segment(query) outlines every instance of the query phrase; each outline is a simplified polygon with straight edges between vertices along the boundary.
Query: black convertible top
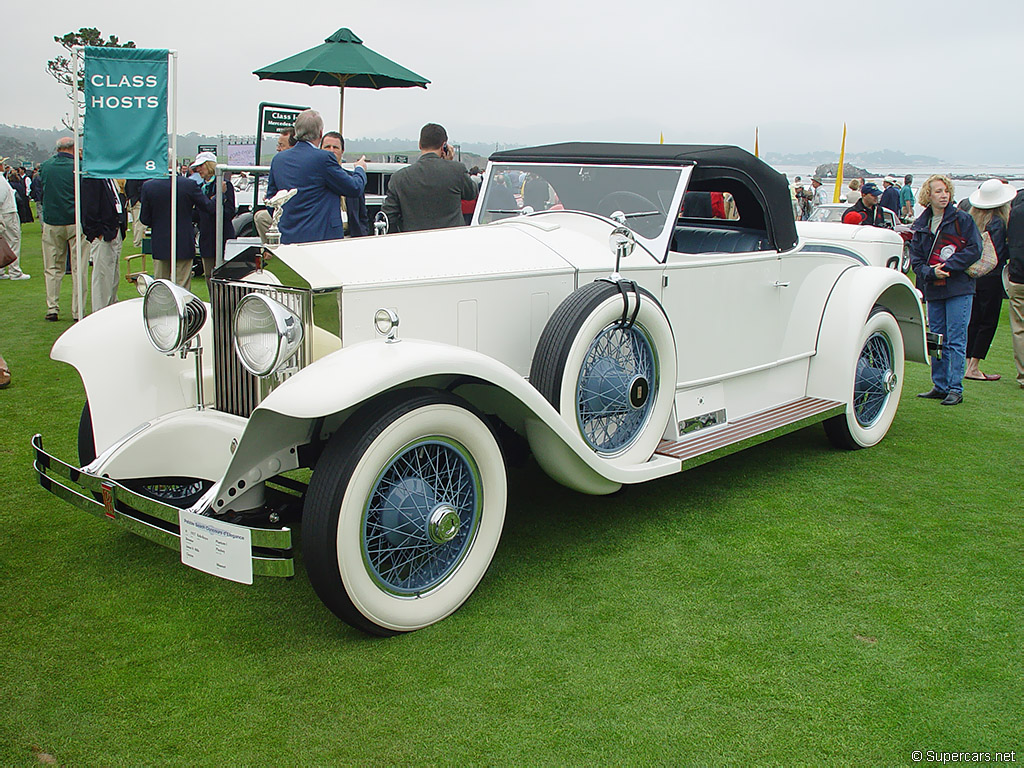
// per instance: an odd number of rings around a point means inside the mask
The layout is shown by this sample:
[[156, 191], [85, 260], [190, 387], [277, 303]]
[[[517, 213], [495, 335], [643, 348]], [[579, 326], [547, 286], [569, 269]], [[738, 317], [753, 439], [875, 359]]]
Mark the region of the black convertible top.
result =
[[688, 187], [688, 191], [723, 190], [722, 180], [736, 196], [752, 195], [763, 209], [766, 219], [763, 224], [774, 247], [781, 251], [792, 249], [798, 240], [788, 184], [784, 176], [750, 153], [738, 147], [725, 145], [693, 145], [568, 142], [556, 144], [500, 151], [492, 154], [489, 159], [494, 162], [543, 163], [556, 163], [694, 166]]

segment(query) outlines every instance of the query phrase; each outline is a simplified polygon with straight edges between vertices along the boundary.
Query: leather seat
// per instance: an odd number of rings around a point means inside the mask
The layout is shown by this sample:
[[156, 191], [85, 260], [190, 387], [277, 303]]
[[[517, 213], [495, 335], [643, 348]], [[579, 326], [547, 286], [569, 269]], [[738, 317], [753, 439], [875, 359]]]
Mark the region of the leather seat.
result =
[[757, 230], [741, 229], [710, 228], [691, 226], [677, 226], [674, 234], [672, 250], [681, 253], [739, 253], [760, 251], [768, 248], [766, 232]]

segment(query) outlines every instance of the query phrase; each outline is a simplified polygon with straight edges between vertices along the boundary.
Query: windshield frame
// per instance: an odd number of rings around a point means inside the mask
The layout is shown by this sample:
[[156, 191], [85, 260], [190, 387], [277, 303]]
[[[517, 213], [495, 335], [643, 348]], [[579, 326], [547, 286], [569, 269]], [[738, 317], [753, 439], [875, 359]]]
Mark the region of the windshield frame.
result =
[[[481, 225], [481, 216], [487, 212], [483, 205], [495, 175], [506, 169], [524, 170], [528, 171], [532, 168], [566, 168], [581, 169], [592, 168], [666, 172], [676, 175], [675, 187], [659, 234], [655, 237], [649, 237], [635, 230], [628, 218], [626, 224], [634, 233], [638, 242], [658, 260], [663, 261], [667, 257], [668, 247], [673, 235], [683, 196], [693, 169], [692, 165], [603, 164], [576, 162], [535, 162], [489, 161], [477, 199], [478, 203], [474, 212], [472, 222], [473, 226], [514, 221], [518, 218], [514, 215]], [[525, 214], [521, 212], [517, 216], [535, 217], [557, 214], [580, 214], [609, 222], [613, 227], [619, 225], [611, 219], [596, 212], [566, 207], [561, 209], [551, 209]]]

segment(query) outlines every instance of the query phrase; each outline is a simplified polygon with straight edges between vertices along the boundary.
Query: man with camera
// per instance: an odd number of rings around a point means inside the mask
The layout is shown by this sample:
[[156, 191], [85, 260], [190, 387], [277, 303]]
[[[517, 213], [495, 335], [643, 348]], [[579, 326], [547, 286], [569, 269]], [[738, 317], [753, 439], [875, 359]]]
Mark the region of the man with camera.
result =
[[419, 145], [421, 155], [417, 162], [396, 172], [390, 180], [386, 199], [382, 209], [388, 218], [389, 232], [404, 232], [460, 226], [465, 224], [462, 212], [462, 200], [476, 200], [478, 191], [465, 166], [454, 160], [454, 152], [449, 144], [446, 130], [438, 124], [428, 123], [421, 130]]

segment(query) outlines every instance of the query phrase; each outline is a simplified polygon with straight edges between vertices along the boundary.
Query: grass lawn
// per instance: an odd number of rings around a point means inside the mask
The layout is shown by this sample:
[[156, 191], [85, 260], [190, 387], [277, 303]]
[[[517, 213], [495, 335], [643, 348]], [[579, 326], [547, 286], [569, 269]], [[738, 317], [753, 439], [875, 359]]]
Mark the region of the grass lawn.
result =
[[[248, 588], [181, 566], [178, 555], [73, 508], [40, 489], [31, 468], [30, 436], [41, 431], [50, 450], [72, 460], [83, 391], [75, 370], [48, 359], [49, 347], [70, 322], [70, 280], [65, 280], [61, 322], [46, 323], [38, 224], [24, 227], [23, 265], [32, 280], [0, 283], [0, 346], [15, 379], [0, 402], [0, 765], [125, 765], [542, 764], [910, 764], [912, 751], [1024, 753], [1024, 499], [1021, 470], [1024, 394], [1014, 382], [1006, 317], [983, 370], [1004, 375], [999, 383], [966, 382], [965, 404], [951, 409], [913, 396], [931, 386], [924, 366], [909, 363], [901, 408], [887, 439], [874, 449], [848, 453], [832, 449], [817, 426], [685, 473], [596, 499], [562, 489], [531, 464], [510, 475], [510, 503], [503, 539], [487, 577], [462, 609], [433, 628], [389, 639], [371, 639], [335, 619], [315, 596], [302, 568], [293, 580], [259, 579]], [[122, 282], [121, 298], [134, 297], [134, 287]]]

